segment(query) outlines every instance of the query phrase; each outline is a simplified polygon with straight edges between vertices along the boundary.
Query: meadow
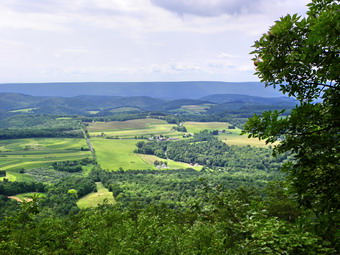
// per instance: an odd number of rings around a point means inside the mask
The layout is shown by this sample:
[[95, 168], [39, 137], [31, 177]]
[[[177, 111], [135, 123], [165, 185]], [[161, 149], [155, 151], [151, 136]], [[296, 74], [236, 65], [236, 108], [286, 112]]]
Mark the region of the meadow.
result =
[[133, 120], [123, 121], [99, 122], [91, 122], [87, 128], [91, 136], [101, 136], [103, 135], [122, 138], [133, 138], [136, 136], [147, 136], [160, 135], [172, 137], [179, 137], [181, 134], [176, 131], [172, 130], [173, 124], [168, 124], [166, 121], [157, 119], [137, 119]]
[[[193, 166], [189, 164], [161, 158], [152, 155], [138, 154], [134, 153], [137, 141], [144, 141], [146, 140], [130, 139], [136, 137], [140, 137], [141, 135], [148, 136], [160, 134], [181, 138], [184, 133], [171, 130], [174, 124], [167, 124], [165, 121], [156, 119], [135, 119], [137, 120], [104, 122], [93, 122], [87, 127], [92, 136], [91, 141], [96, 153], [97, 160], [100, 166], [104, 169], [116, 171], [120, 168], [127, 170], [138, 170], [157, 169], [154, 165], [154, 161], [167, 161], [168, 167], [159, 169], [178, 169], [193, 168], [198, 170], [202, 168], [201, 166]], [[225, 130], [226, 133], [219, 133], [218, 138], [229, 145], [237, 145], [241, 146], [250, 145], [258, 147], [266, 146], [264, 142], [256, 139], [249, 139], [245, 136], [240, 135], [241, 129], [237, 128], [233, 129], [227, 129], [232, 124], [220, 122], [184, 122], [183, 124], [189, 133], [197, 133], [203, 130]], [[104, 139], [108, 136], [116, 137], [120, 139]]]
[[19, 170], [50, 166], [54, 162], [61, 161], [83, 159], [81, 158], [91, 157], [90, 151], [81, 151], [81, 148], [88, 148], [84, 139], [68, 138], [30, 138], [28, 139], [13, 139], [0, 141], [0, 169], [8, 171], [6, 178], [11, 180], [24, 181], [31, 179], [29, 175], [19, 173]]
[[189, 164], [164, 159], [151, 155], [137, 154], [133, 152], [136, 148], [136, 143], [142, 140], [130, 139], [112, 139], [96, 138], [92, 138], [91, 141], [94, 148], [95, 148], [97, 160], [99, 164], [103, 169], [112, 170], [117, 170], [121, 167], [125, 170], [138, 170], [157, 169], [154, 165], [154, 161], [167, 161], [168, 166], [169, 167], [165, 169], [173, 169], [193, 167]]
[[107, 204], [114, 204], [115, 202], [112, 192], [109, 192], [109, 190], [103, 186], [104, 185], [100, 182], [96, 182], [97, 192], [93, 192], [84, 196], [77, 201], [77, 206], [81, 209], [89, 208], [90, 207], [94, 207], [105, 202]]
[[229, 145], [233, 145], [244, 146], [249, 145], [259, 147], [265, 147], [267, 146], [264, 141], [261, 141], [257, 139], [253, 138], [249, 138], [245, 135], [240, 135], [240, 134], [242, 130], [236, 127], [234, 128], [236, 129], [228, 129], [228, 127], [232, 125], [231, 124], [224, 122], [184, 122], [183, 124], [186, 128], [189, 133], [197, 133], [205, 129], [210, 131], [217, 130], [225, 130], [225, 133], [220, 133], [218, 136], [219, 139]]
[[185, 112], [190, 114], [203, 113], [212, 106], [215, 104], [202, 104], [200, 105], [185, 105], [181, 106], [179, 110], [174, 110], [176, 111]]

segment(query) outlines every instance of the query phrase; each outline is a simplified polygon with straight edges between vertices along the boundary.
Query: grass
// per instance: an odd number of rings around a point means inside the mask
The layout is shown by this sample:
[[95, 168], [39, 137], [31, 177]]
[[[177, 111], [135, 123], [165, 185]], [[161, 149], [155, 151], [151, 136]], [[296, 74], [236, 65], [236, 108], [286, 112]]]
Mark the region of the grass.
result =
[[96, 114], [100, 112], [97, 110], [90, 110], [86, 112], [90, 114]]
[[248, 145], [259, 147], [267, 147], [270, 145], [266, 145], [264, 141], [261, 141], [255, 138], [249, 138], [245, 135], [233, 134], [228, 134], [224, 135], [219, 135], [219, 139], [229, 145], [245, 146]]
[[107, 136], [117, 136], [120, 138], [134, 138], [135, 136], [139, 136], [162, 135], [172, 137], [180, 137], [181, 134], [179, 132], [172, 130], [173, 124], [168, 124], [166, 121], [157, 119], [136, 119], [134, 120], [122, 121], [102, 122], [98, 122], [90, 123], [87, 129], [91, 136], [99, 136], [103, 133]]
[[[153, 155], [139, 154], [138, 154], [140, 158], [141, 158], [147, 163], [151, 166], [154, 166], [154, 163], [156, 160], [159, 161], [166, 161], [167, 163], [168, 168], [164, 168], [167, 169], [180, 169], [193, 168], [197, 170], [199, 170], [203, 167], [201, 166], [193, 166], [189, 164], [181, 162], [178, 162], [168, 159], [159, 158], [159, 157]], [[154, 168], [156, 167], [152, 167]]]
[[228, 128], [231, 124], [224, 122], [184, 122], [183, 124], [186, 128], [189, 133], [197, 133], [205, 129], [210, 131], [215, 130], [225, 130], [229, 131]]
[[80, 148], [82, 147], [86, 148], [87, 146], [84, 139], [68, 138], [32, 138], [28, 139], [18, 139], [4, 140], [0, 141], [0, 170], [6, 170], [7, 174], [6, 178], [12, 181], [31, 181], [33, 178], [27, 174], [18, 173], [21, 168], [28, 169], [50, 166], [53, 162], [69, 160], [74, 160], [91, 157], [90, 151], [81, 151]]
[[266, 145], [264, 141], [260, 141], [257, 139], [253, 138], [249, 138], [245, 135], [240, 136], [241, 130], [242, 129], [237, 128], [233, 129], [229, 129], [227, 128], [231, 125], [228, 123], [224, 122], [184, 122], [183, 124], [187, 129], [189, 133], [197, 133], [205, 129], [210, 131], [215, 130], [225, 130], [226, 132], [219, 135], [218, 136], [219, 139], [229, 145], [233, 145], [244, 146], [249, 145], [259, 147], [265, 147], [270, 145]]
[[38, 109], [36, 108], [22, 108], [24, 109], [19, 109], [10, 111], [10, 112], [17, 113], [19, 112], [24, 113], [33, 112], [31, 111]]
[[125, 112], [134, 111], [142, 111], [138, 108], [134, 107], [118, 107], [120, 108], [111, 109], [110, 112], [115, 113]]
[[210, 108], [213, 104], [203, 104], [199, 105], [185, 105], [181, 106], [179, 110], [182, 111], [189, 113], [189, 114], [202, 113], [206, 112], [206, 110]]
[[38, 198], [46, 197], [46, 194], [45, 193], [35, 192], [30, 192], [28, 193], [23, 193], [15, 195], [18, 198], [22, 200], [30, 199], [34, 196], [40, 197]]
[[200, 166], [194, 167], [189, 164], [160, 158], [153, 155], [137, 154], [133, 152], [136, 148], [135, 144], [141, 140], [129, 139], [112, 139], [96, 138], [92, 138], [91, 141], [95, 149], [98, 162], [103, 169], [113, 170], [117, 170], [121, 167], [125, 170], [138, 170], [157, 169], [154, 165], [154, 161], [167, 161], [168, 165], [167, 169], [171, 169], [194, 168], [198, 170], [202, 168]]
[[78, 200], [77, 205], [80, 209], [83, 209], [96, 206], [104, 203], [104, 199], [109, 204], [114, 204], [115, 202], [112, 192], [110, 192], [105, 188], [101, 182], [96, 182], [97, 190], [97, 192], [94, 192], [87, 195], [83, 197]]
[[113, 139], [95, 138], [91, 139], [92, 144], [95, 149], [98, 162], [103, 169], [113, 170], [117, 170], [121, 167], [125, 170], [131, 169], [138, 170], [152, 169], [152, 167], [133, 152], [136, 148], [135, 144], [140, 140], [132, 139]]

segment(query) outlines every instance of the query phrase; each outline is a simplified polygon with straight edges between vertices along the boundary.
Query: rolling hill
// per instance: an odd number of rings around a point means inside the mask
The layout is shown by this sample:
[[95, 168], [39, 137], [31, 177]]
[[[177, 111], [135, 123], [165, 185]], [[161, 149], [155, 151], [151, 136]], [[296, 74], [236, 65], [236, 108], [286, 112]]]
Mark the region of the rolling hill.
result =
[[281, 96], [281, 93], [270, 87], [266, 88], [260, 82], [223, 82], [201, 81], [195, 82], [94, 82], [72, 83], [18, 83], [0, 84], [0, 93], [21, 93], [36, 96], [55, 96], [70, 97], [82, 95], [103, 96], [117, 96], [121, 97], [142, 96], [147, 96], [157, 98], [179, 99], [186, 98], [197, 99], [208, 95], [217, 94], [243, 94], [252, 96], [271, 97]]

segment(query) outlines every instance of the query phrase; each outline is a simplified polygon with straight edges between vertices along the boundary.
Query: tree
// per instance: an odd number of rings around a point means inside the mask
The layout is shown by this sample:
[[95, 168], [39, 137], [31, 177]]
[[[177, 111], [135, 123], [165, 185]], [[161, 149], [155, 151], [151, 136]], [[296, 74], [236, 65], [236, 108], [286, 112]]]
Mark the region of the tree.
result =
[[300, 17], [296, 14], [283, 17], [272, 26], [254, 45], [254, 63], [256, 67], [256, 73], [265, 86], [279, 87], [280, 91], [299, 100], [299, 104], [292, 111], [290, 116], [282, 118], [282, 111], [273, 111], [265, 112], [261, 115], [254, 115], [244, 126], [244, 132], [250, 137], [256, 137], [270, 143], [279, 142], [274, 149], [274, 154], [288, 152], [292, 153], [294, 160], [286, 164], [284, 168], [288, 173], [288, 177], [300, 204], [314, 211], [318, 218], [328, 222], [324, 231], [335, 231], [340, 208], [340, 160], [340, 63], [339, 59], [340, 53], [340, 9], [338, 0], [311, 0], [306, 17]]

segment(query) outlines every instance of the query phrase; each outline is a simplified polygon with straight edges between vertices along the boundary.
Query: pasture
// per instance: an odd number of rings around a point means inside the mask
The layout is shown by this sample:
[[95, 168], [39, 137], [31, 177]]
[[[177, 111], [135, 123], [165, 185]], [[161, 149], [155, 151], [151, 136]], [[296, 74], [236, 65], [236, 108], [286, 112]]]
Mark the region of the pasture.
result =
[[69, 160], [74, 160], [91, 157], [90, 151], [80, 151], [81, 147], [88, 148], [84, 139], [68, 138], [30, 138], [28, 139], [20, 139], [0, 140], [0, 170], [7, 170], [7, 179], [21, 181], [30, 179], [29, 175], [19, 173], [20, 169], [29, 169], [47, 166], [51, 165], [53, 162]]
[[137, 155], [133, 152], [136, 148], [135, 144], [140, 140], [132, 139], [112, 139], [96, 138], [92, 138], [91, 141], [96, 153], [97, 160], [100, 165], [103, 169], [114, 170], [118, 170], [121, 166], [124, 170], [133, 169], [139, 169], [143, 170], [146, 169], [150, 169], [150, 166]]
[[77, 206], [81, 209], [89, 208], [90, 207], [94, 207], [105, 202], [108, 204], [114, 204], [115, 202], [112, 192], [110, 192], [105, 188], [101, 182], [96, 182], [97, 190], [97, 192], [93, 192], [81, 198], [77, 201]]
[[245, 135], [240, 136], [240, 134], [242, 130], [236, 127], [235, 129], [228, 129], [228, 128], [231, 124], [224, 122], [184, 122], [183, 124], [186, 128], [189, 133], [197, 133], [204, 130], [210, 130], [208, 131], [217, 130], [225, 130], [226, 133], [222, 133], [218, 135], [218, 138], [222, 141], [229, 145], [233, 145], [244, 146], [249, 145], [259, 147], [263, 147], [267, 146], [264, 141], [260, 141], [257, 139], [253, 138], [249, 138]]
[[[96, 138], [92, 138], [91, 141], [96, 152], [97, 161], [103, 169], [112, 170], [117, 170], [121, 167], [125, 170], [138, 170], [157, 169], [154, 165], [154, 161], [166, 161], [169, 167], [163, 169], [172, 169], [187, 168], [192, 167], [190, 164], [183, 163], [157, 157], [153, 155], [136, 154], [134, 151], [136, 148], [136, 143], [142, 140], [130, 139], [112, 139]], [[202, 167], [194, 167], [195, 169], [199, 169]]]
[[210, 130], [208, 131], [217, 130], [224, 130], [231, 131], [227, 129], [231, 124], [224, 122], [193, 122], [187, 121], [189, 122], [184, 122], [183, 124], [186, 128], [188, 132], [194, 134], [204, 130]]
[[178, 110], [174, 110], [177, 111], [186, 112], [190, 114], [201, 113], [203, 113], [212, 106], [215, 104], [202, 104], [200, 105], [185, 105], [181, 106]]
[[87, 128], [91, 136], [99, 136], [103, 135], [122, 138], [133, 138], [136, 136], [145, 136], [160, 135], [172, 137], [179, 137], [182, 135], [178, 132], [171, 129], [175, 124], [168, 124], [166, 121], [157, 119], [137, 119], [133, 120], [123, 121], [99, 122], [90, 123]]
[[131, 112], [132, 111], [140, 111], [142, 110], [136, 107], [118, 107], [120, 108], [115, 108], [110, 110], [110, 112], [115, 113]]

